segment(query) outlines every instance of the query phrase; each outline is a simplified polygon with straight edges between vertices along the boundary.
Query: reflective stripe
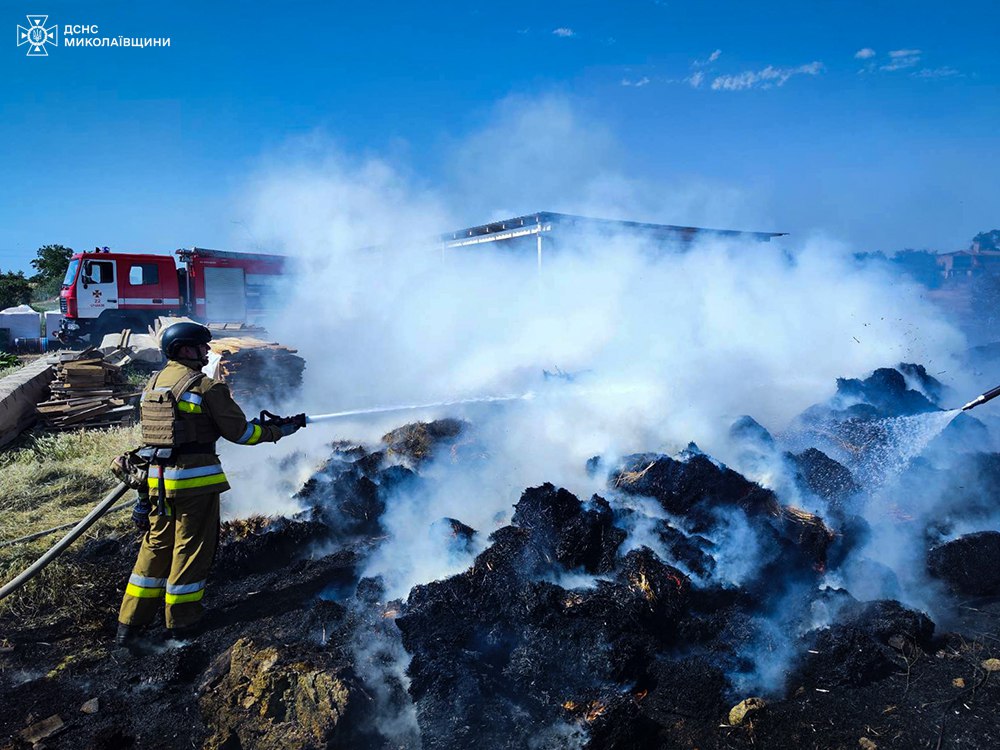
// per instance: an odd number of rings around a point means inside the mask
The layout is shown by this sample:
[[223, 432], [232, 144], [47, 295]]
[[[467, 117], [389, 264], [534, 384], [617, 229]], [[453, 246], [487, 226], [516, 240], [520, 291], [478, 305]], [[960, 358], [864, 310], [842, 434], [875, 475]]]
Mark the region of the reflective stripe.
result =
[[181, 594], [192, 593], [204, 589], [206, 585], [206, 580], [201, 581], [189, 584], [169, 584], [165, 587], [168, 594]]
[[[218, 484], [227, 483], [227, 477], [222, 473], [204, 477], [179, 480], [174, 480], [164, 479], [164, 488], [169, 491], [211, 486]], [[151, 489], [158, 490], [159, 485], [157, 479], [150, 478], [148, 484]], [[168, 515], [172, 515], [168, 511]]]
[[163, 588], [167, 582], [167, 578], [153, 578], [142, 576], [134, 573], [130, 575], [129, 583], [134, 584], [136, 586], [146, 588]]
[[[166, 467], [164, 473], [164, 479], [183, 479], [206, 476], [223, 472], [220, 464], [212, 465], [186, 468]], [[163, 467], [156, 465], [150, 467], [151, 476], [159, 477], [159, 473]]]
[[[163, 482], [166, 490], [176, 490], [209, 486], [216, 484], [226, 483], [227, 479], [220, 464], [183, 469], [167, 467], [163, 472]], [[148, 486], [152, 489], [159, 489], [161, 467], [155, 465], [150, 467], [150, 474], [148, 480]]]
[[165, 602], [170, 605], [202, 600], [204, 593], [204, 589], [195, 592], [183, 594], [173, 594], [167, 593], [165, 596]]
[[129, 583], [126, 588], [126, 594], [138, 598], [158, 598], [164, 595], [164, 588], [145, 588]]
[[136, 304], [151, 305], [155, 304], [172, 305], [180, 304], [180, 300], [177, 298], [164, 298], [160, 299], [148, 298], [126, 298], [119, 301], [124, 304]]
[[248, 423], [247, 428], [241, 437], [236, 442], [240, 444], [253, 445], [259, 441], [262, 434], [262, 429], [260, 425], [252, 423]]

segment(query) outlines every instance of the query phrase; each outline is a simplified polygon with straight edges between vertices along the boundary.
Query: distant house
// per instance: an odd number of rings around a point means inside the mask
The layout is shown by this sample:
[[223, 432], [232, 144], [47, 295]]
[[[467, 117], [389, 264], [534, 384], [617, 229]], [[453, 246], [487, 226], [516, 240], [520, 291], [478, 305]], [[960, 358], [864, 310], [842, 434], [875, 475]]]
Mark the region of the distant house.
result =
[[965, 277], [975, 277], [986, 274], [1000, 275], [1000, 251], [980, 249], [978, 243], [973, 243], [971, 250], [964, 250], [948, 253], [942, 253], [935, 256], [942, 275], [946, 279], [959, 279]]
[[740, 238], [755, 242], [768, 242], [787, 233], [725, 230], [602, 219], [551, 212], [540, 212], [458, 230], [440, 236], [445, 249], [471, 248], [494, 242], [505, 249], [534, 252], [541, 267], [544, 252], [551, 252], [574, 238], [629, 235], [649, 241], [652, 246], [684, 249], [695, 240], [709, 237]]

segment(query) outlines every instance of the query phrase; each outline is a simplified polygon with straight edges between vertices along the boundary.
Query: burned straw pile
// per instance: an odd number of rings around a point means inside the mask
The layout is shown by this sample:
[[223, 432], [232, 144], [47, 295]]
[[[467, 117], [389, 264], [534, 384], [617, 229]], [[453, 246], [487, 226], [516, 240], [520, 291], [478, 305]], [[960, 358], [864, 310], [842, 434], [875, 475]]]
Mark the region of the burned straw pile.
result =
[[[525, 488], [510, 513], [487, 528], [473, 528], [461, 518], [420, 516], [427, 500], [455, 466], [472, 473], [490, 461], [473, 424], [453, 420], [400, 427], [374, 446], [339, 444], [296, 496], [305, 510], [292, 519], [254, 519], [226, 524], [215, 568], [205, 632], [193, 643], [161, 646], [142, 659], [111, 647], [113, 611], [137, 542], [130, 534], [92, 540], [73, 553], [79, 575], [100, 578], [105, 621], [75, 618], [71, 611], [42, 626], [5, 614], [0, 617], [0, 686], [5, 700], [0, 725], [9, 747], [45, 747], [370, 748], [897, 748], [991, 747], [1000, 740], [1000, 533], [992, 529], [1000, 509], [1000, 454], [988, 453], [987, 427], [970, 416], [941, 418], [942, 387], [917, 365], [899, 365], [861, 380], [841, 380], [836, 397], [804, 412], [784, 435], [772, 435], [749, 416], [733, 423], [723, 463], [692, 445], [675, 455], [647, 453], [587, 462], [604, 489], [586, 498], [549, 483]], [[453, 573], [398, 591], [382, 572], [399, 508], [409, 508], [422, 545], [406, 550], [413, 566], [429, 553], [450, 561]], [[924, 443], [915, 455], [893, 445], [904, 434]], [[877, 466], [864, 446], [881, 450]]]

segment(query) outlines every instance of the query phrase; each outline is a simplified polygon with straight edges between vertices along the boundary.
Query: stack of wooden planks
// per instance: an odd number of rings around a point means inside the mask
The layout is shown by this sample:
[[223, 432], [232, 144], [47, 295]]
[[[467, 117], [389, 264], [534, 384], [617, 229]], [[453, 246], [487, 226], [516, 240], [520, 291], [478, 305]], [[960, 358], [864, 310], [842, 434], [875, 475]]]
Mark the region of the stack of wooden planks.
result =
[[296, 350], [274, 343], [251, 337], [242, 336], [213, 339], [210, 343], [211, 351], [220, 356], [219, 375], [228, 385], [237, 401], [243, 399], [254, 404], [284, 402], [302, 383], [305, 361], [297, 355]]
[[45, 427], [56, 431], [99, 428], [134, 424], [137, 416], [136, 404], [142, 392], [126, 382], [119, 366], [109, 363], [95, 350], [88, 350], [79, 354], [69, 353], [62, 355], [55, 367], [55, 378], [50, 385], [50, 398], [36, 406]]

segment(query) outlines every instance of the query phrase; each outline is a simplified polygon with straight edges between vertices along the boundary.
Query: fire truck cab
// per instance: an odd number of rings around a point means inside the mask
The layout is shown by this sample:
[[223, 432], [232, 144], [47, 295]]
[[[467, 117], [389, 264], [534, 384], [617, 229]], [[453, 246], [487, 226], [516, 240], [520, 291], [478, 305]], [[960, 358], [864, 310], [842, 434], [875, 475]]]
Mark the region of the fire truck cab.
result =
[[66, 342], [88, 336], [95, 345], [105, 334], [129, 328], [143, 330], [160, 315], [187, 315], [207, 323], [256, 322], [277, 300], [271, 288], [284, 269], [284, 257], [192, 248], [177, 251], [178, 261], [172, 257], [148, 254], [111, 252], [106, 249], [74, 254], [69, 263], [60, 296], [60, 306], [64, 319], [58, 337]]

